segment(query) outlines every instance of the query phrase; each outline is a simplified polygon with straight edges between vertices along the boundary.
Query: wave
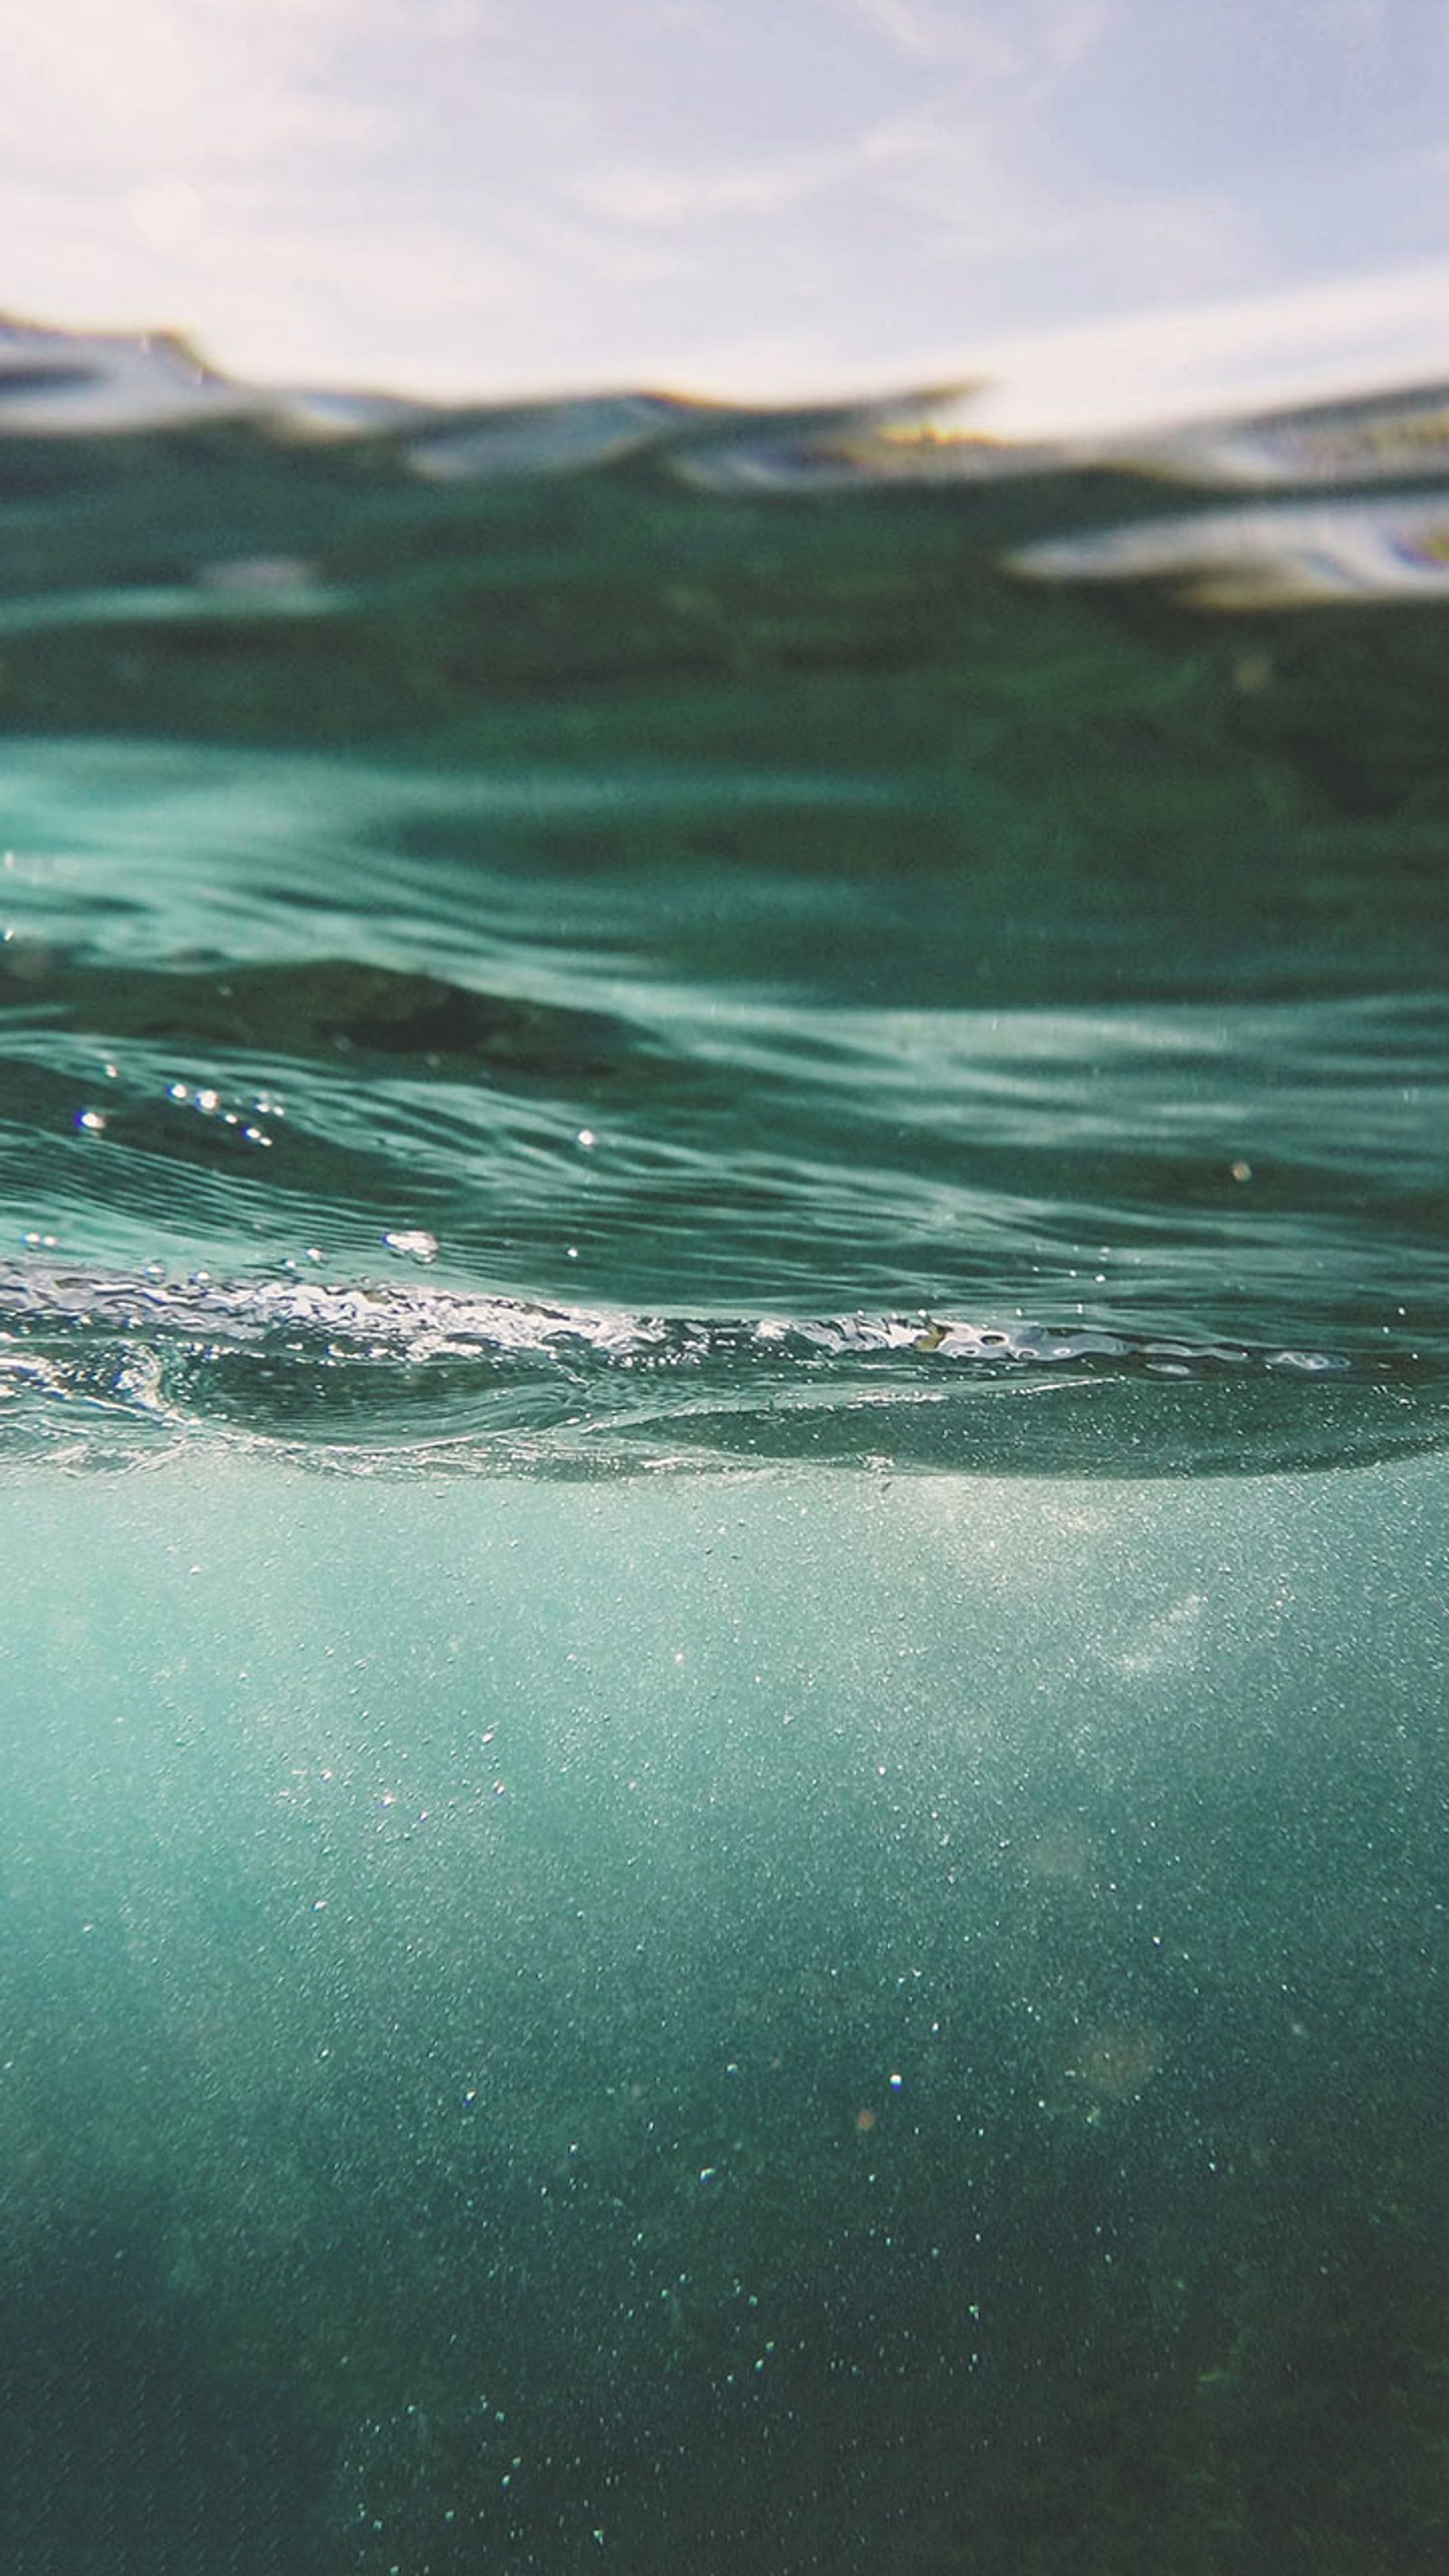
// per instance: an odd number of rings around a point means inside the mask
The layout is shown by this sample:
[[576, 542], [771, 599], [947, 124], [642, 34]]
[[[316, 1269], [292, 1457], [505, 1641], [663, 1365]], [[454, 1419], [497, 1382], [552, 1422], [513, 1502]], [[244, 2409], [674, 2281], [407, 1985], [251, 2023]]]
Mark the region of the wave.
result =
[[1357, 1461], [1437, 1446], [1449, 1428], [1449, 1389], [1398, 1361], [1355, 1366], [1337, 1353], [1168, 1341], [918, 1315], [732, 1319], [630, 1314], [420, 1288], [64, 1275], [31, 1266], [0, 1277], [0, 1388], [19, 1445], [44, 1452], [100, 1432], [97, 1454], [113, 1460], [208, 1433], [363, 1473], [414, 1468], [611, 1474], [668, 1468], [737, 1468], [794, 1460], [911, 1470], [1085, 1475], [1242, 1473]]
[[[84, 339], [14, 326], [0, 332], [0, 652], [0, 1240], [11, 1257], [4, 1364], [49, 1422], [80, 1408], [391, 1455], [407, 1439], [503, 1454], [825, 1454], [1102, 1464], [1341, 1454], [1430, 1437], [1449, 1353], [1441, 1135], [1449, 1092], [1449, 727], [1441, 621], [1449, 555], [1449, 398], [1440, 387], [1046, 447], [983, 439], [966, 388], [848, 407], [740, 413], [651, 394], [473, 409], [229, 385], [173, 341]], [[429, 1269], [426, 1291], [371, 1283], [398, 1264]], [[1285, 1352], [1344, 1363], [1295, 1375]]]

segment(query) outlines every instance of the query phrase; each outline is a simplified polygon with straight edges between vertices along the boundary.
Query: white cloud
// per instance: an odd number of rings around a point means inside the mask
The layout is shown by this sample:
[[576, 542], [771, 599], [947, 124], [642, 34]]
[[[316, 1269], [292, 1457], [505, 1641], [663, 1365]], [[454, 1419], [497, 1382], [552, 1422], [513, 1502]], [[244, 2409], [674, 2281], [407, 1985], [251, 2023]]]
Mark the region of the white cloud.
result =
[[670, 231], [651, 228], [635, 231], [606, 228], [582, 214], [515, 208], [510, 221], [510, 237], [515, 246], [551, 278], [567, 277], [575, 286], [613, 287], [639, 294], [697, 277], [698, 264], [693, 250]]
[[1170, 419], [1229, 409], [1335, 398], [1428, 380], [1441, 360], [1449, 317], [1449, 257], [1359, 278], [1256, 296], [1151, 309], [1062, 331], [1000, 340], [977, 353], [994, 387], [972, 411], [973, 423], [998, 434], [1028, 436], [1110, 431], [1127, 422]]
[[775, 219], [825, 195], [930, 155], [935, 143], [926, 122], [909, 116], [874, 123], [838, 144], [703, 169], [636, 163], [585, 171], [568, 183], [568, 195], [580, 206], [628, 229], [671, 231], [725, 217]]
[[175, 172], [193, 175], [275, 162], [311, 148], [373, 143], [386, 130], [382, 105], [360, 99], [324, 77], [349, 19], [344, 0], [125, 0], [48, 0], [36, 7], [7, 0], [0, 17], [6, 72], [0, 94], [0, 161], [13, 171], [68, 167], [83, 192], [107, 176]]
[[1018, 50], [1004, 29], [993, 29], [978, 12], [968, 16], [932, 0], [845, 0], [851, 14], [899, 56], [911, 62], [963, 65], [990, 78], [1008, 74], [1016, 67]]
[[92, 205], [75, 202], [39, 231], [32, 196], [23, 182], [0, 179], [0, 236], [25, 246], [8, 264], [8, 305], [27, 319], [86, 328], [133, 330], [174, 323], [198, 341], [204, 355], [235, 374], [267, 380], [411, 385], [439, 374], [439, 353], [450, 351], [454, 386], [484, 379], [502, 327], [539, 297], [541, 274], [529, 260], [488, 244], [460, 241], [452, 226], [423, 212], [399, 212], [358, 251], [359, 227], [348, 204], [322, 209], [236, 183], [195, 190], [185, 181], [149, 182], [120, 201], [118, 215], [101, 221]]
[[1118, 307], [1165, 285], [1181, 294], [1212, 294], [1251, 270], [1261, 244], [1254, 210], [1222, 190], [1130, 190], [1079, 176], [1065, 181], [1013, 151], [999, 120], [985, 115], [969, 121], [940, 116], [915, 123], [912, 150], [881, 166], [876, 176], [880, 198], [910, 220], [916, 259], [955, 276], [961, 290], [970, 291], [981, 271], [997, 274], [1056, 258], [1063, 274], [1088, 279]]
[[1034, 88], [1043, 77], [1057, 77], [1071, 69], [1108, 31], [1120, 15], [1120, 0], [1011, 0], [1008, 6], [961, 5], [961, 0], [836, 0], [905, 63], [949, 67], [977, 82], [1002, 85], [1018, 81]]
[[823, 182], [820, 156], [807, 155], [767, 165], [724, 167], [708, 172], [625, 161], [582, 174], [567, 187], [574, 203], [611, 223], [638, 230], [677, 231], [681, 226], [720, 216], [774, 217], [818, 191]]
[[1043, 60], [1052, 73], [1059, 75], [1070, 71], [1115, 30], [1122, 16], [1120, 0], [1055, 0], [1044, 33]]

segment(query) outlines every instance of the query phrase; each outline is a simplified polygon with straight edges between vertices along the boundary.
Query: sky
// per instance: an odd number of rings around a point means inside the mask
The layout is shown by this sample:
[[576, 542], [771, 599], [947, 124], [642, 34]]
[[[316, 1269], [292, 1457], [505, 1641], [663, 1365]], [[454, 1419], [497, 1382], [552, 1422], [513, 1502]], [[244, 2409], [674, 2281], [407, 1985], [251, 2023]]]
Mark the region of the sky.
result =
[[490, 400], [640, 386], [742, 400], [812, 399], [988, 377], [999, 425], [1029, 429], [1449, 374], [1449, 17], [1441, 0], [0, 0], [0, 312], [65, 328], [184, 331], [217, 366], [250, 379]]

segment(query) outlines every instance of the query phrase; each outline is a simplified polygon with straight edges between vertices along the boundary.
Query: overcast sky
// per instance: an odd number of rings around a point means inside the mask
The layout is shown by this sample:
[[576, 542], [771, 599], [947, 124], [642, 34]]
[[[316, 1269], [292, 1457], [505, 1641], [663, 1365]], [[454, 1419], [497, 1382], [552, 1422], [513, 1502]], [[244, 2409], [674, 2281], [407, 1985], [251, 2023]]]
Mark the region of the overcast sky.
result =
[[746, 397], [842, 392], [1004, 370], [1026, 402], [1099, 413], [1256, 390], [1449, 371], [1449, 11], [1440, 0], [0, 0], [0, 310], [69, 327], [184, 329], [225, 369], [256, 377], [487, 397], [641, 385]]

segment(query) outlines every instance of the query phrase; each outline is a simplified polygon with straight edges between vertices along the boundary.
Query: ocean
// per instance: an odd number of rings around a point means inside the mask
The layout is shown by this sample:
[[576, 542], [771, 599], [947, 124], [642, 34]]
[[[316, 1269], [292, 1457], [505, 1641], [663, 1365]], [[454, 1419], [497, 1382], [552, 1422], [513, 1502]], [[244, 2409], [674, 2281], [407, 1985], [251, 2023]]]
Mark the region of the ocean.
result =
[[1449, 1599], [1449, 893], [1449, 398], [1434, 385], [1103, 441], [992, 443], [961, 396], [755, 413], [642, 395], [481, 410], [232, 386], [171, 341], [108, 341], [0, 332], [0, 1699], [7, 1791], [0, 1846], [0, 2558], [13, 2576], [479, 2576], [497, 2570], [948, 2576], [1438, 2576], [1449, 2526], [1449, 1862], [1444, 1735]]

